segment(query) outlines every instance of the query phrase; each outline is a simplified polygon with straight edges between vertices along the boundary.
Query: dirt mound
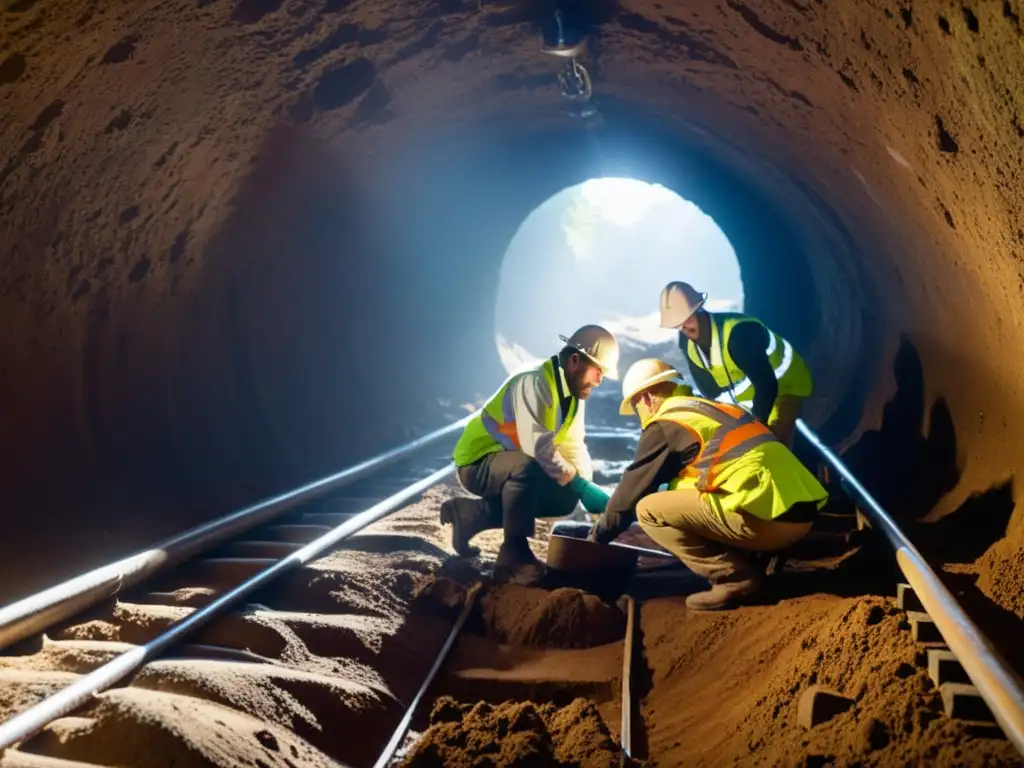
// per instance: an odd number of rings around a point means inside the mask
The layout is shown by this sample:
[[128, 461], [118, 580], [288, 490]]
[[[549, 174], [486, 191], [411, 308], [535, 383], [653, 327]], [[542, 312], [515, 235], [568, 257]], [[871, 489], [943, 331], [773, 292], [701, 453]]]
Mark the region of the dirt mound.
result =
[[978, 573], [977, 587], [1001, 607], [1012, 613], [1019, 619], [1024, 619], [1024, 558], [1024, 518], [1011, 523], [1005, 537], [996, 542], [976, 562]]
[[[190, 642], [246, 651], [257, 661], [212, 661], [181, 654], [150, 663], [134, 677], [131, 686], [101, 694], [93, 705], [48, 727], [31, 745], [31, 750], [50, 757], [107, 765], [305, 766], [310, 765], [370, 765], [384, 747], [402, 711], [400, 702], [411, 700], [451, 628], [450, 619], [419, 611], [416, 598], [418, 582], [440, 565], [442, 555], [403, 534], [385, 540], [366, 537], [366, 549], [339, 549], [284, 578], [191, 636]], [[136, 644], [145, 642], [174, 622], [193, 614], [190, 597], [206, 587], [185, 583], [167, 599], [170, 604], [149, 604], [110, 599], [53, 631], [34, 653], [0, 657], [0, 713], [12, 716]], [[397, 513], [383, 533], [437, 519], [436, 504], [425, 501]], [[174, 576], [185, 582], [191, 575], [185, 568]], [[359, 740], [344, 737], [358, 732]]]
[[448, 768], [485, 765], [504, 766], [578, 766], [582, 768], [606, 768], [617, 763], [619, 751], [594, 704], [584, 699], [577, 699], [561, 709], [549, 704], [508, 701], [496, 706], [481, 701], [474, 705], [460, 704], [450, 697], [442, 697], [436, 702], [430, 717], [430, 726], [402, 764], [408, 767], [444, 765]]
[[[766, 607], [753, 607], [715, 615], [689, 614], [679, 600], [657, 600], [643, 605], [645, 651], [655, 687], [643, 706], [652, 753], [661, 765], [719, 765], [748, 761], [755, 752], [758, 765], [824, 764], [882, 766], [926, 763], [963, 764], [968, 754], [972, 765], [1018, 765], [1010, 742], [978, 738], [943, 715], [940, 697], [926, 673], [926, 655], [912, 640], [904, 614], [883, 598], [847, 599], [818, 595]], [[849, 710], [807, 731], [797, 723], [799, 695], [813, 684], [822, 684], [855, 700]]]
[[625, 617], [619, 609], [604, 602], [594, 595], [572, 588], [562, 588], [551, 591], [509, 584], [491, 587], [481, 599], [481, 613], [489, 635], [503, 643], [558, 648], [586, 648], [621, 640], [625, 630]]

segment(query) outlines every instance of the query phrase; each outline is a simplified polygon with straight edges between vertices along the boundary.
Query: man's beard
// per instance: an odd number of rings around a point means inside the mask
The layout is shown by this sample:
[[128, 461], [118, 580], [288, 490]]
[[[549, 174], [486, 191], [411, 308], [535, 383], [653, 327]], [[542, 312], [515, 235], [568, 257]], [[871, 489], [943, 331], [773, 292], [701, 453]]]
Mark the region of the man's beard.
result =
[[587, 388], [583, 382], [582, 376], [567, 377], [570, 392], [572, 396], [578, 399], [586, 399], [593, 387]]

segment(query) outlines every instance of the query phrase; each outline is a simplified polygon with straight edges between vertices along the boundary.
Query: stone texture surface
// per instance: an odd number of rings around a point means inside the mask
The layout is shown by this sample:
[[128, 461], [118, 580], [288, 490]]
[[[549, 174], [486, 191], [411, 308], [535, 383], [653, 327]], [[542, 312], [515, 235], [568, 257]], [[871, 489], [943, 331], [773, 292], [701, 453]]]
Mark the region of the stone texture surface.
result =
[[[587, 56], [604, 122], [588, 126], [565, 116], [555, 83], [558, 62], [540, 53], [537, 26], [545, 3], [451, 0], [140, 0], [133, 2], [6, 0], [0, 12], [0, 293], [5, 510], [20, 523], [5, 538], [26, 587], [44, 580], [23, 544], [55, 531], [74, 545], [62, 568], [129, 547], [234, 503], [296, 483], [451, 419], [460, 404], [490, 391], [500, 373], [489, 326], [501, 253], [522, 217], [548, 194], [589, 176], [618, 170], [670, 184], [717, 218], [740, 253], [750, 307], [804, 349], [816, 372], [817, 396], [810, 415], [836, 439], [866, 432], [880, 484], [896, 488], [889, 500], [913, 516], [942, 517], [983, 494], [971, 513], [1002, 529], [979, 546], [983, 589], [1008, 611], [1024, 616], [1019, 587], [986, 576], [1021, 564], [1022, 515], [1010, 516], [1016, 494], [1007, 482], [1022, 459], [1019, 336], [1024, 319], [1024, 233], [1021, 222], [1024, 79], [1019, 3], [727, 1], [594, 3]], [[879, 461], [878, 445], [898, 451], [899, 461]]]

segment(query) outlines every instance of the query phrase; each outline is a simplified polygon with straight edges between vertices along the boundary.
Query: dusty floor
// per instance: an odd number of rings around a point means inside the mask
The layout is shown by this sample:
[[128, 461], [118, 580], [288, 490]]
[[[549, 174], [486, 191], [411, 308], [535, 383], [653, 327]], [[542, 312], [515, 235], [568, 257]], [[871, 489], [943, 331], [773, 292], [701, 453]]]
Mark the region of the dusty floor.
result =
[[[363, 537], [291, 576], [192, 640], [255, 653], [251, 661], [208, 661], [178, 655], [151, 663], [126, 686], [101, 694], [92, 705], [56, 722], [17, 751], [8, 751], [0, 765], [57, 768], [76, 766], [372, 766], [442, 643], [475, 572], [449, 556], [445, 530], [436, 523], [438, 503], [454, 491], [445, 485], [367, 532]], [[633, 727], [634, 755], [657, 765], [1019, 765], [1019, 758], [1006, 740], [979, 737], [945, 718], [903, 614], [885, 597], [852, 595], [835, 588], [858, 567], [854, 556], [829, 561], [844, 578], [818, 579], [819, 590], [804, 590], [815, 561], [797, 563], [784, 598], [773, 604], [714, 614], [689, 614], [681, 597], [651, 597], [641, 602], [636, 687], [641, 709]], [[598, 767], [617, 765], [624, 617], [618, 601], [568, 588], [553, 590], [486, 584], [476, 611], [431, 691], [400, 757], [405, 766], [554, 765]], [[12, 715], [211, 599], [218, 585], [167, 584], [166, 606], [114, 601], [55, 631], [34, 654], [0, 657], [0, 717]], [[856, 700], [850, 710], [808, 731], [795, 722], [799, 694], [814, 682], [827, 685]], [[485, 535], [485, 558], [492, 557], [496, 536]], [[389, 543], [379, 533], [407, 535]]]

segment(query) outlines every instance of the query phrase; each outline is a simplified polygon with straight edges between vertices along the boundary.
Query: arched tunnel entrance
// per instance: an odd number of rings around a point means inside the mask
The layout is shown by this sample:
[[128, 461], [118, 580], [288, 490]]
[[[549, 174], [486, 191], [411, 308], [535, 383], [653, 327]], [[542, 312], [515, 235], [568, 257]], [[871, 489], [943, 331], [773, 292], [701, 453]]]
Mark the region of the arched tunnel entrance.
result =
[[670, 359], [686, 375], [675, 330], [662, 328], [651, 298], [681, 273], [708, 294], [710, 311], [743, 312], [743, 284], [735, 252], [721, 229], [696, 206], [665, 187], [634, 179], [602, 177], [566, 188], [544, 201], [524, 219], [509, 244], [501, 266], [495, 309], [495, 344], [507, 374], [537, 363], [558, 335], [593, 321], [613, 332], [626, 353], [619, 366], [624, 371], [634, 360], [644, 356]]
[[[136, 4], [129, 9], [20, 0], [1, 10], [0, 131], [7, 156], [0, 168], [0, 312], [6, 460], [0, 471], [5, 516], [3, 600], [30, 591], [249, 501], [320, 476], [462, 417], [507, 375], [494, 341], [502, 262], [508, 245], [529, 212], [560, 191], [598, 177], [634, 177], [678, 193], [714, 220], [734, 248], [743, 280], [744, 309], [793, 342], [813, 371], [816, 389], [803, 415], [901, 515], [983, 530], [958, 561], [992, 611], [1020, 620], [1022, 518], [1012, 480], [1022, 457], [1018, 340], [1024, 320], [1020, 183], [1023, 161], [1019, 3], [955, 9], [937, 1], [909, 6], [718, 2], [677, 7], [638, 0], [595, 4], [583, 60], [593, 79], [595, 113], [570, 116], [556, 84], [559, 62], [541, 52], [541, 26], [551, 4], [511, 0], [391, 3], [298, 0]], [[64, 38], [79, 41], [58, 57], [51, 45]]]

